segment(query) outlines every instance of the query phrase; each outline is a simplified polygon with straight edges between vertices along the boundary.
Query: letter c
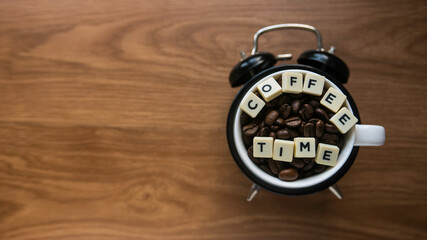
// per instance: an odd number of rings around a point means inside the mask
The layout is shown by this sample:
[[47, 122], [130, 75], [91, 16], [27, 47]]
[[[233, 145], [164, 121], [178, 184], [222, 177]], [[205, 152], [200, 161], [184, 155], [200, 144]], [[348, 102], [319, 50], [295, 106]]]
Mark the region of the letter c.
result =
[[254, 100], [250, 100], [248, 103], [248, 107], [252, 110], [256, 109], [258, 106], [258, 105], [256, 102], [254, 106], [251, 106], [251, 104], [253, 101]]

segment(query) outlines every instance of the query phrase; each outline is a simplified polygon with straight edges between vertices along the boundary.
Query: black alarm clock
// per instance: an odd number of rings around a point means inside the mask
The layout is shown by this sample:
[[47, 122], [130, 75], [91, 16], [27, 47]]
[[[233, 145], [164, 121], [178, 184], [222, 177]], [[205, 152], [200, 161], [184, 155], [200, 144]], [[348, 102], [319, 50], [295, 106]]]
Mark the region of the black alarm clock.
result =
[[[279, 80], [283, 74], [290, 72], [305, 75], [310, 74], [323, 77], [325, 81], [325, 87], [331, 87], [343, 93], [346, 97], [343, 106], [350, 111], [360, 125], [360, 116], [356, 104], [348, 91], [344, 88], [343, 84], [347, 83], [349, 76], [349, 69], [345, 63], [335, 55], [335, 48], [331, 47], [328, 51], [324, 50], [320, 32], [312, 26], [301, 24], [277, 24], [260, 29], [254, 36], [254, 44], [251, 55], [247, 56], [241, 51], [241, 61], [230, 71], [229, 80], [232, 87], [243, 86], [232, 103], [229, 112], [227, 122], [227, 138], [230, 151], [236, 163], [243, 172], [253, 183], [252, 187], [247, 200], [251, 201], [261, 188], [276, 193], [287, 195], [300, 195], [314, 193], [329, 188], [339, 199], [343, 197], [335, 183], [349, 170], [357, 155], [360, 146], [371, 144], [357, 142], [357, 135], [363, 131], [356, 129], [357, 124], [343, 136], [344, 144], [340, 150], [337, 165], [329, 168], [323, 172], [316, 175], [288, 182], [282, 180], [264, 171], [248, 157], [247, 145], [242, 136], [242, 124], [241, 119], [242, 111], [241, 106], [247, 96], [255, 91], [258, 84], [268, 78]], [[267, 52], [258, 52], [258, 40], [261, 35], [267, 32], [282, 29], [295, 29], [313, 32], [317, 39], [317, 49], [305, 51], [297, 60], [298, 64], [286, 64], [274, 66], [280, 61], [292, 58], [292, 54], [281, 54], [277, 55]], [[248, 107], [256, 107], [254, 103]]]

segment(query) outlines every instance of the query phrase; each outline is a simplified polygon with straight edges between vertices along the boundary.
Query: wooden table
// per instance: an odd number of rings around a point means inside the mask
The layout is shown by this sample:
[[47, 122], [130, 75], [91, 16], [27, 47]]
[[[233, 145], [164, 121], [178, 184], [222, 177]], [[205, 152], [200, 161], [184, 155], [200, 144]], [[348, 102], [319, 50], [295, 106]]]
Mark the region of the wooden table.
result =
[[[426, 129], [427, 3], [419, 1], [214, 1], [1, 1], [0, 6], [0, 239], [263, 239], [426, 239], [427, 189]], [[364, 123], [384, 125], [388, 139], [383, 147], [362, 148], [352, 168], [339, 183], [345, 198], [340, 201], [327, 191], [300, 197], [286, 197], [263, 191], [250, 204], [245, 201], [251, 182], [234, 163], [227, 146], [225, 130], [228, 109], [238, 89], [229, 88], [228, 73], [239, 59], [239, 50], [251, 51], [253, 34], [262, 26], [288, 22], [312, 24], [322, 31], [325, 47], [336, 46], [338, 56], [345, 60], [351, 70], [350, 81], [346, 86], [356, 101]], [[260, 49], [278, 53], [292, 52], [296, 58], [304, 50], [315, 48], [314, 37], [308, 33], [295, 31], [266, 34], [261, 38]]]

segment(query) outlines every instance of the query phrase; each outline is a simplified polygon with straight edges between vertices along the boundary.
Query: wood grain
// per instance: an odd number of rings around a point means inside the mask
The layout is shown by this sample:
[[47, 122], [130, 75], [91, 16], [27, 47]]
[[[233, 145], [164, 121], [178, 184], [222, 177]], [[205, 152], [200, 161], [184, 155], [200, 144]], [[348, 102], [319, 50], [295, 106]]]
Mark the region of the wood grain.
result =
[[[9, 240], [36, 239], [426, 239], [427, 191], [426, 130], [427, 4], [422, 1], [214, 1], [127, 1], [1, 1], [0, 6], [0, 238]], [[338, 55], [349, 64], [351, 75], [347, 87], [356, 101], [364, 123], [384, 125], [387, 132], [387, 143], [381, 148], [362, 148], [353, 167], [339, 183], [345, 199], [338, 202], [328, 191], [301, 197], [285, 197], [262, 191], [251, 204], [244, 202], [250, 183], [231, 158], [225, 138], [225, 122], [229, 106], [238, 90], [228, 86], [228, 73], [238, 60], [240, 49], [249, 52], [252, 45], [252, 34], [261, 27], [283, 22], [298, 22], [314, 25], [322, 31], [325, 46], [336, 45]], [[313, 36], [302, 32], [279, 32], [261, 37], [260, 49], [278, 53], [292, 52], [295, 56], [315, 46]]]

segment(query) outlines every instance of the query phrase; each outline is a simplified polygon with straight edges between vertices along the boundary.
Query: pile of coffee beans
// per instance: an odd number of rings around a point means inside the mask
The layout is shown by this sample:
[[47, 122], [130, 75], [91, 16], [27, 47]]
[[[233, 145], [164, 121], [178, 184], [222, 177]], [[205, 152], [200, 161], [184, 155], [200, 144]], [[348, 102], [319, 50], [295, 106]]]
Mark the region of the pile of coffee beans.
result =
[[[314, 137], [316, 141], [316, 149], [319, 142], [320, 143], [335, 145], [342, 149], [344, 141], [343, 136], [335, 126], [328, 119], [336, 114], [319, 103], [327, 89], [325, 88], [321, 96], [315, 96], [302, 93], [298, 94], [294, 94], [284, 93], [278, 97], [267, 103], [260, 113], [253, 119], [243, 111], [240, 119], [244, 144], [247, 149], [249, 158], [259, 167], [265, 172], [282, 180], [287, 181], [292, 181], [305, 178], [323, 172], [327, 166], [317, 164], [313, 158], [293, 158], [292, 162], [275, 161], [271, 158], [255, 158], [253, 155], [253, 138], [257, 136], [264, 137], [272, 137], [275, 139], [292, 140], [297, 137]], [[253, 93], [261, 98], [261, 96], [257, 90]], [[281, 78], [278, 82], [281, 86]]]

